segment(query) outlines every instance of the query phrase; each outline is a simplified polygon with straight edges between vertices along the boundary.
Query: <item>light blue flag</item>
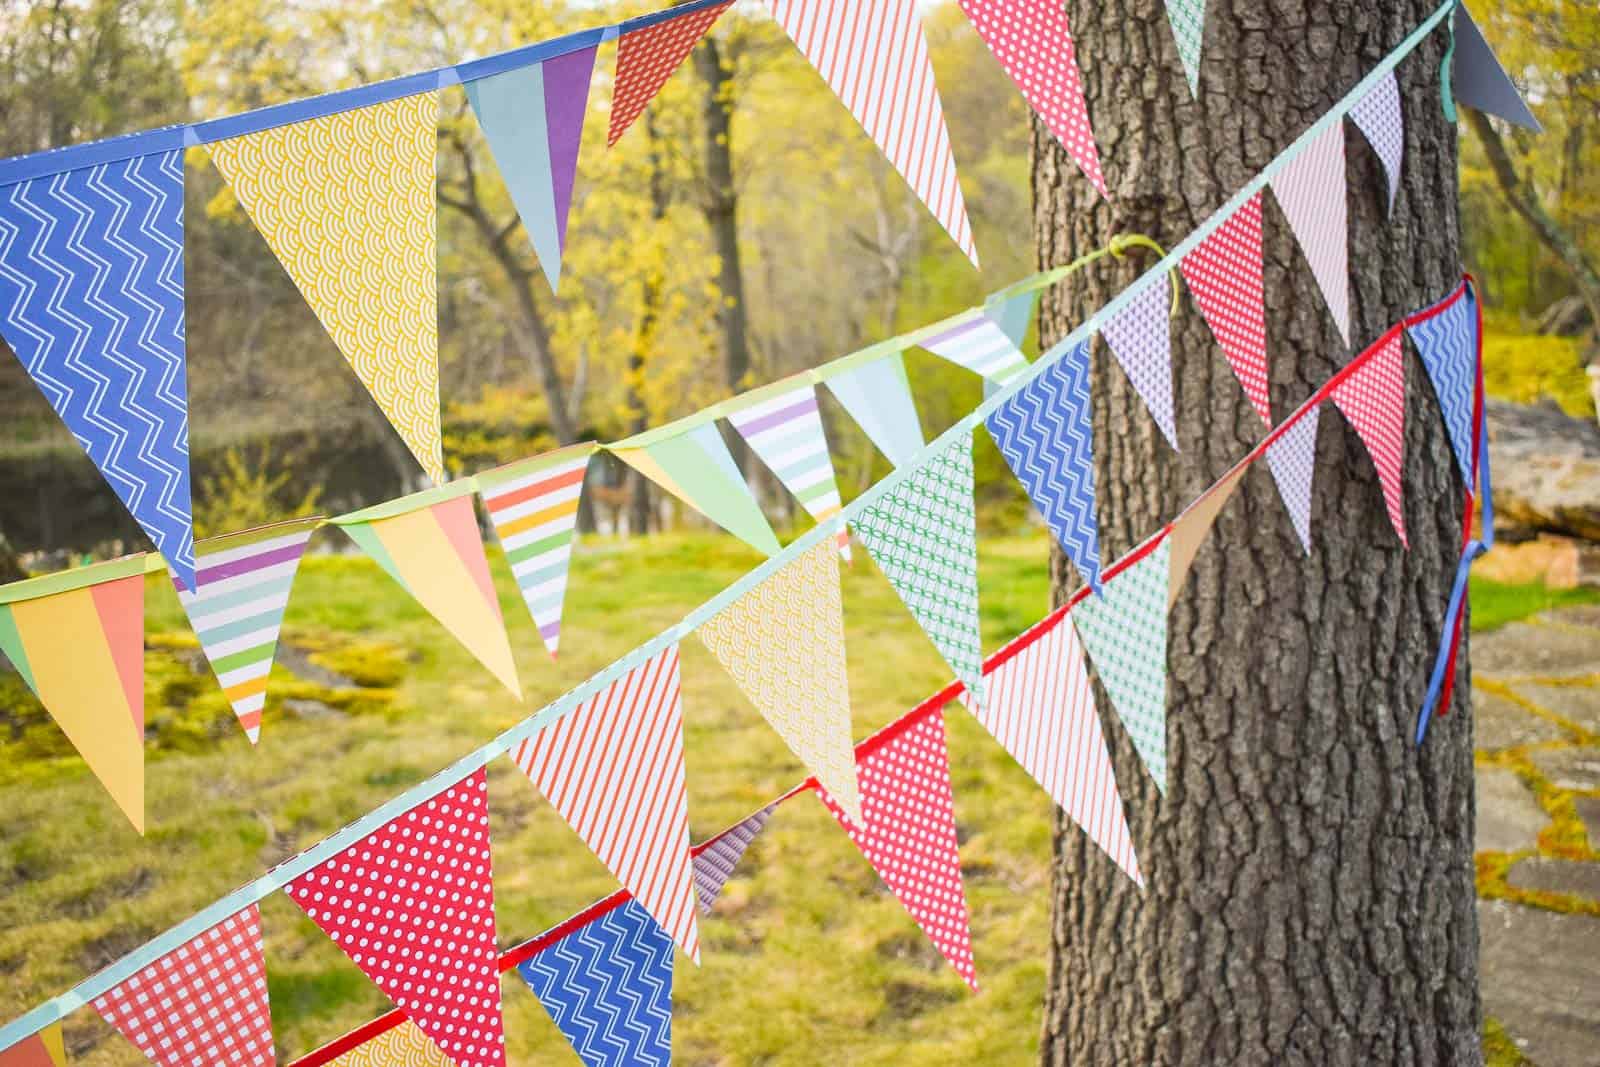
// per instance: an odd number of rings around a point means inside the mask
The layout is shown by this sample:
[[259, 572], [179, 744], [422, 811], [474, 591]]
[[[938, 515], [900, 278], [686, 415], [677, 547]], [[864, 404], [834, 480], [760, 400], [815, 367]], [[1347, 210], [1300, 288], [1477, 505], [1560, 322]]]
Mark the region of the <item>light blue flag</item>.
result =
[[989, 317], [994, 320], [1017, 348], [1021, 349], [1032, 321], [1040, 290], [1035, 289], [1015, 296], [990, 302], [986, 305], [985, 310]]
[[552, 58], [542, 63], [467, 83], [466, 92], [552, 290], [557, 288], [583, 124], [596, 50], [593, 46]]
[[925, 443], [901, 354], [895, 352], [827, 379], [828, 388], [884, 455], [896, 466], [902, 466], [922, 449]]

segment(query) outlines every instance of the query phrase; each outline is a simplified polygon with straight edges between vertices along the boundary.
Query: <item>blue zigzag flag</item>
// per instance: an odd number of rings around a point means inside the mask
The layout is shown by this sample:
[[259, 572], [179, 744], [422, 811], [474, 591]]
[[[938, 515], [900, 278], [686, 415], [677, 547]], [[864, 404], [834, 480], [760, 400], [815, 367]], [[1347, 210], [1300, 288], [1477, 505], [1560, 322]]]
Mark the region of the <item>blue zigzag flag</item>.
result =
[[587, 1067], [669, 1067], [671, 1056], [671, 1006], [673, 941], [631, 897], [520, 964], [517, 969]]
[[176, 150], [112, 162], [0, 187], [0, 330], [38, 387], [171, 566], [190, 589], [195, 588], [187, 412], [183, 239], [183, 151]]
[[1088, 341], [1083, 341], [1049, 364], [1019, 391], [986, 418], [986, 425], [1012, 470], [1067, 553], [1097, 595], [1101, 589], [1089, 382], [1090, 370]]
[[1469, 287], [1461, 297], [1438, 312], [1409, 326], [1408, 331], [1427, 371], [1442, 411], [1443, 419], [1465, 483], [1471, 489], [1472, 482], [1473, 419], [1477, 361], [1477, 314], [1475, 296]]

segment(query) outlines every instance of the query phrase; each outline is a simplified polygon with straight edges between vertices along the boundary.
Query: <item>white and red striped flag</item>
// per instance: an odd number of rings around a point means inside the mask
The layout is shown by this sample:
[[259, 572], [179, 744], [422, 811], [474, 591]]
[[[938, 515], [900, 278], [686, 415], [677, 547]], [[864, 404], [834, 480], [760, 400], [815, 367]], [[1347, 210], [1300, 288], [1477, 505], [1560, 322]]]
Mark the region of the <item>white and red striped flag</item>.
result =
[[512, 758], [620, 882], [689, 956], [699, 961], [698, 929], [687, 816], [678, 645], [672, 644], [516, 747]]
[[1377, 349], [1353, 372], [1332, 387], [1330, 397], [1361, 439], [1376, 467], [1390, 521], [1402, 544], [1409, 546], [1403, 508], [1403, 483], [1406, 371], [1400, 331], [1395, 330], [1377, 343]]
[[975, 266], [978, 260], [923, 29], [913, 0], [768, 0], [778, 22]]

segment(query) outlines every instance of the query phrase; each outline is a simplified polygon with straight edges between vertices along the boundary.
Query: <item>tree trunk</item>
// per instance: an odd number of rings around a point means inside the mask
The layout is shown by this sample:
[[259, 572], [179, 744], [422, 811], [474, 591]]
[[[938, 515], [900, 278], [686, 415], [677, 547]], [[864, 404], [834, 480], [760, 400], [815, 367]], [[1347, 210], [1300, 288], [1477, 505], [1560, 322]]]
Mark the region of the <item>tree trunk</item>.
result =
[[[653, 351], [659, 320], [662, 291], [665, 281], [660, 266], [653, 262], [642, 284], [641, 312], [634, 347], [629, 360], [628, 403], [632, 413], [632, 433], [640, 433], [648, 428], [648, 414], [640, 389], [649, 358]], [[653, 108], [647, 108], [642, 122], [649, 147], [649, 184], [652, 222], [658, 230], [665, 222], [669, 201], [664, 162], [661, 157], [660, 133]], [[638, 536], [649, 532], [651, 512], [650, 482], [640, 473], [634, 470], [629, 505], [629, 526], [631, 535]]]
[[[1325, 405], [1319, 429], [1311, 555], [1304, 556], [1263, 462], [1225, 507], [1169, 618], [1169, 792], [1160, 797], [1118, 724], [1107, 731], [1147, 888], [1138, 890], [1078, 829], [1057, 817], [1049, 978], [1040, 1056], [1044, 1064], [1467, 1064], [1479, 1062], [1470, 691], [1464, 650], [1450, 716], [1436, 720], [1420, 752], [1411, 742], [1459, 548], [1459, 479], [1425, 374], [1408, 354], [1406, 514], [1412, 545], [1405, 552], [1388, 524], [1371, 459], [1335, 409]], [[1208, 4], [1200, 104], [1191, 101], [1162, 6], [1125, 0], [1066, 0], [1112, 197], [1103, 203], [1048, 133], [1035, 121], [1033, 176], [1040, 266], [1061, 265], [1118, 232], [1145, 233], [1171, 248], [1325, 111], [1435, 7], [1433, 0], [1277, 0], [1269, 12], [1252, 3]], [[1264, 430], [1189, 298], [1173, 323], [1174, 387], [1182, 454], [1173, 454], [1102, 343], [1095, 346], [1093, 403], [1102, 559], [1116, 559], [1174, 515], [1259, 440]], [[1399, 67], [1406, 131], [1403, 187], [1392, 220], [1384, 219], [1385, 180], [1377, 159], [1350, 125], [1348, 147], [1353, 350], [1359, 351], [1405, 313], [1445, 294], [1459, 278], [1456, 136], [1440, 112], [1437, 78], [1444, 37], [1436, 33]], [[1282, 214], [1267, 195], [1265, 268], [1273, 411], [1286, 415], [1350, 358]], [[1045, 295], [1040, 308], [1041, 345], [1057, 341], [1151, 264], [1130, 258], [1091, 267]], [[1057, 603], [1077, 584], [1056, 549], [1051, 566]], [[1103, 721], [1117, 723], [1102, 694]]]

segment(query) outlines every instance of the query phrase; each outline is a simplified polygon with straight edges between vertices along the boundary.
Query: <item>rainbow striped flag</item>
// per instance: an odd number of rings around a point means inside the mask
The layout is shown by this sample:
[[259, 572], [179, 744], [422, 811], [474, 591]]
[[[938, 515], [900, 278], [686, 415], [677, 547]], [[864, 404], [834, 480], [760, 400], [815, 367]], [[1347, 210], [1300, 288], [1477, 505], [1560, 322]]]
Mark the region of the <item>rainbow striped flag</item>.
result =
[[[809, 383], [792, 384], [779, 383], [771, 390], [756, 391], [749, 406], [729, 414], [728, 418], [747, 443], [819, 524], [841, 512], [841, 501], [814, 389]], [[842, 558], [851, 560], [848, 531], [842, 526], [835, 537]]]
[[552, 656], [557, 654], [563, 604], [580, 499], [588, 461], [595, 448], [586, 442], [478, 475], [482, 500], [508, 559], [511, 569], [544, 643]]

